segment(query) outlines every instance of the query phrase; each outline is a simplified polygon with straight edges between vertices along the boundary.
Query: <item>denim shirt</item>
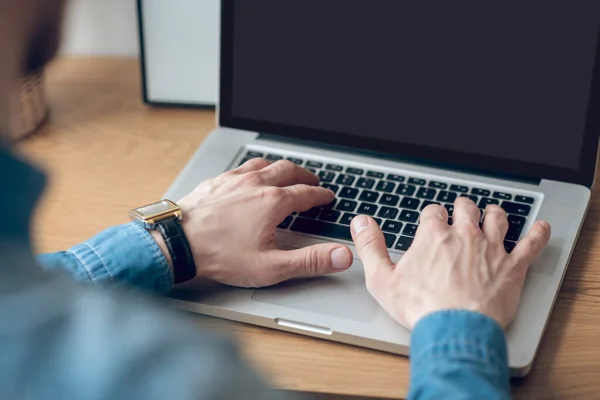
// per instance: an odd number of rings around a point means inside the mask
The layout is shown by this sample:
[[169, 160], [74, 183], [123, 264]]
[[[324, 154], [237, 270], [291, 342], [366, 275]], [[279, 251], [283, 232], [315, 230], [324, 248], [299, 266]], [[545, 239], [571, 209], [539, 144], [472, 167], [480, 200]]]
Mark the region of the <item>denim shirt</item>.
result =
[[[236, 348], [230, 341], [204, 331], [185, 317], [165, 308], [152, 294], [165, 294], [172, 288], [173, 280], [164, 256], [151, 236], [137, 224], [126, 224], [111, 228], [64, 252], [33, 256], [29, 230], [31, 213], [44, 185], [43, 175], [0, 149], [0, 209], [9, 210], [0, 225], [0, 354], [0, 398], [155, 399], [281, 399], [295, 397], [290, 394], [271, 389], [241, 358]], [[492, 319], [476, 313], [450, 310], [431, 314], [420, 321], [413, 331], [410, 352], [412, 372], [409, 399], [505, 399], [510, 397], [506, 344], [502, 330]]]

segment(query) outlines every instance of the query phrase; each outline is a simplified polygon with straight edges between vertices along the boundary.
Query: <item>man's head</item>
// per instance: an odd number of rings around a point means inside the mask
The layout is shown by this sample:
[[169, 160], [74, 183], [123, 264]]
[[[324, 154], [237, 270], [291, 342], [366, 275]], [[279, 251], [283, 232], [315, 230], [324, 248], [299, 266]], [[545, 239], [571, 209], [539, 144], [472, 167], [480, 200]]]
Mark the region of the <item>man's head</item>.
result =
[[21, 78], [42, 67], [55, 55], [60, 43], [60, 30], [65, 0], [0, 0], [0, 137], [9, 130], [9, 94]]

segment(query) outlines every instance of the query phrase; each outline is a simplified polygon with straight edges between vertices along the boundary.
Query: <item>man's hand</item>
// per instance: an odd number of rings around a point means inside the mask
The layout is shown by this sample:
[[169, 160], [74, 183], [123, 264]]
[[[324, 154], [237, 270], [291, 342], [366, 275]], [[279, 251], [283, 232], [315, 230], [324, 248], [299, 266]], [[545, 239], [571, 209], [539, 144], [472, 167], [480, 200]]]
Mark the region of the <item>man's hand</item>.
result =
[[203, 183], [178, 203], [183, 211], [183, 226], [193, 251], [198, 276], [207, 278], [226, 284], [243, 287], [258, 287], [269, 286], [290, 279], [338, 272], [348, 269], [354, 259], [349, 248], [339, 244], [321, 244], [301, 249], [285, 251], [277, 249], [274, 242], [275, 228], [293, 211], [302, 212], [317, 206], [328, 204], [334, 199], [334, 193], [318, 186], [319, 180], [316, 175], [288, 161], [279, 161], [272, 164], [262, 159], [253, 159], [235, 169]]
[[391, 263], [380, 228], [371, 218], [364, 216], [355, 217], [352, 222], [352, 233], [360, 257], [364, 265], [368, 290], [384, 309], [401, 324], [411, 330], [422, 317], [439, 310], [454, 309], [477, 311], [494, 319], [505, 329], [516, 315], [528, 268], [550, 239], [550, 225], [546, 222], [537, 222], [526, 237], [519, 242], [511, 254], [507, 254], [503, 246], [503, 240], [508, 229], [507, 215], [500, 206], [487, 206], [482, 230], [479, 228], [480, 210], [470, 199], [458, 198], [453, 213], [453, 224], [449, 227], [447, 209], [438, 205], [430, 205], [423, 210], [420, 224], [413, 243], [396, 266]]

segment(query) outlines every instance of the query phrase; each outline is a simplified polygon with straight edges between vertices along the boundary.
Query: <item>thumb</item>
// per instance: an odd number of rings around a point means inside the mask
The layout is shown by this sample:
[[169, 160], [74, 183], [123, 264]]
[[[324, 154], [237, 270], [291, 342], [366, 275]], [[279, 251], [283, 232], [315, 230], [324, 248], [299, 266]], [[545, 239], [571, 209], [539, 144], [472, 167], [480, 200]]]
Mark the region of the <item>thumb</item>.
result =
[[393, 266], [393, 264], [389, 256], [383, 234], [378, 225], [372, 218], [364, 215], [360, 215], [353, 218], [351, 225], [351, 230], [353, 239], [359, 256], [364, 266], [367, 280], [371, 277], [377, 274], [389, 272]]
[[274, 250], [269, 257], [272, 264], [277, 268], [273, 270], [278, 271], [276, 279], [279, 282], [295, 278], [315, 276], [328, 274], [345, 271], [350, 267], [353, 261], [353, 256], [351, 250], [347, 247], [339, 244], [329, 243], [325, 243], [294, 250]]

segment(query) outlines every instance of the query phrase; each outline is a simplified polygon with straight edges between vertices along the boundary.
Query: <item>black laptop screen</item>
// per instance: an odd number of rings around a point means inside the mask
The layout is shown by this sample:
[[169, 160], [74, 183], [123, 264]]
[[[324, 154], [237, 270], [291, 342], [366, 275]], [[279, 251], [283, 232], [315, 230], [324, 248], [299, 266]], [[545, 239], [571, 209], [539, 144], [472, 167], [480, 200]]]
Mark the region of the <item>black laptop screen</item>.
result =
[[587, 115], [600, 112], [589, 108], [594, 99], [592, 86], [600, 27], [600, 0], [553, 0], [492, 2], [487, 1], [319, 0], [288, 1], [274, 0], [249, 1], [225, 1], [223, 28], [222, 124], [394, 154], [527, 176], [534, 174], [581, 182], [586, 168], [588, 178], [596, 154], [597, 134], [595, 117]]

